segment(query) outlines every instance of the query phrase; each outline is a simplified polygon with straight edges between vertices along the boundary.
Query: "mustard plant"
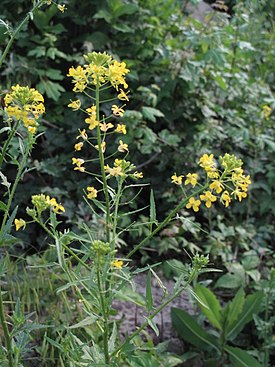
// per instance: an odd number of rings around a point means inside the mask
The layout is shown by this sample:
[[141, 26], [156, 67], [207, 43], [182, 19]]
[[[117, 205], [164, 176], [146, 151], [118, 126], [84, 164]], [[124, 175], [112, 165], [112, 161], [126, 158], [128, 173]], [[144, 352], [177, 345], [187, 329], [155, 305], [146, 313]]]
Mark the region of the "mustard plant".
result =
[[[67, 359], [78, 365], [102, 365], [111, 366], [130, 365], [131, 355], [135, 349], [135, 338], [149, 326], [158, 334], [158, 329], [153, 318], [186, 289], [208, 263], [208, 256], [194, 255], [189, 271], [181, 275], [170, 295], [150, 265], [143, 269], [135, 269], [131, 264], [132, 256], [163, 228], [176, 217], [177, 213], [184, 207], [197, 211], [203, 202], [208, 209], [218, 201], [227, 208], [234, 199], [241, 200], [246, 197], [250, 178], [244, 175], [241, 161], [233, 155], [226, 154], [219, 158], [220, 166], [212, 154], [203, 154], [198, 163], [198, 173], [187, 173], [186, 177], [175, 173], [171, 178], [173, 183], [181, 188], [177, 205], [162, 222], [157, 221], [153, 195], [151, 195], [150, 210], [149, 234], [138, 243], [132, 246], [127, 255], [122, 258], [118, 255], [119, 241], [126, 231], [131, 231], [135, 226], [134, 222], [126, 228], [121, 227], [120, 212], [124, 204], [123, 198], [129, 190], [141, 185], [133, 182], [143, 179], [143, 175], [128, 158], [130, 154], [130, 144], [126, 144], [127, 127], [122, 119], [130, 94], [126, 80], [129, 70], [124, 62], [119, 62], [106, 53], [93, 52], [83, 56], [87, 64], [69, 68], [68, 76], [72, 78], [73, 90], [78, 96], [67, 105], [74, 111], [83, 112], [85, 125], [79, 128], [74, 147], [76, 153], [72, 160], [73, 169], [77, 175], [88, 175], [90, 184], [83, 191], [85, 201], [95, 216], [104, 223], [104, 232], [96, 232], [83, 223], [83, 234], [76, 234], [69, 230], [59, 231], [57, 215], [64, 213], [65, 209], [55, 198], [42, 194], [32, 196], [32, 207], [26, 210], [32, 221], [41, 225], [54, 242], [57, 252], [57, 259], [61, 268], [67, 275], [68, 283], [58, 291], [61, 292], [72, 286], [87, 317], [71, 328], [80, 328], [84, 325], [91, 325], [93, 331], [86, 340], [77, 338], [70, 330], [67, 335], [70, 341], [70, 350], [58, 345], [63, 351], [67, 349]], [[144, 310], [144, 322], [130, 335], [121, 341], [117, 329], [117, 324], [113, 317], [113, 302], [122, 292], [126, 292], [129, 285], [133, 284], [136, 274], [142, 271], [147, 271], [146, 297], [143, 304]], [[155, 276], [163, 288], [164, 292], [162, 303], [158, 305], [154, 304], [151, 286], [151, 275]], [[21, 218], [15, 224], [19, 228], [24, 226], [26, 222]], [[81, 152], [89, 151], [89, 159], [85, 159]], [[109, 112], [103, 116], [102, 110]], [[125, 214], [131, 216], [131, 211]]]
[[[0, 225], [0, 247], [8, 247], [17, 240], [10, 234], [13, 222], [17, 230], [26, 225], [25, 220], [15, 218], [19, 206], [14, 204], [14, 196], [19, 183], [27, 171], [27, 162], [31, 152], [36, 142], [37, 134], [38, 121], [45, 111], [43, 96], [36, 89], [17, 84], [11, 88], [11, 92], [6, 94], [4, 98], [4, 102], [5, 106], [3, 114], [3, 122], [7, 125], [0, 128], [0, 134], [5, 134], [6, 138], [0, 148], [0, 177], [1, 183], [5, 188], [5, 193], [3, 197], [0, 201], [0, 210], [4, 213]], [[21, 348], [16, 343], [15, 338], [17, 334], [18, 325], [23, 323], [25, 317], [20, 312], [20, 302], [18, 299], [16, 304], [18, 305], [10, 319], [13, 328], [9, 330], [2, 294], [2, 290], [0, 286], [0, 320], [3, 331], [5, 343], [5, 347], [0, 349], [4, 352], [4, 360], [0, 361], [6, 364], [10, 367], [14, 367], [20, 364], [21, 353], [25, 346], [24, 342], [28, 339], [26, 335], [20, 334], [23, 338]], [[2, 21], [2, 23], [6, 28], [10, 38], [0, 58], [0, 68], [8, 54], [8, 53], [18, 34], [33, 16], [36, 10], [44, 5], [51, 5], [52, 0], [35, 0], [31, 9], [16, 29], [12, 31], [10, 26]], [[3, 171], [3, 167], [6, 162], [12, 162], [17, 168], [15, 179], [11, 183], [5, 175]], [[18, 142], [18, 154], [12, 156], [9, 152], [10, 143], [16, 139]], [[56, 4], [60, 11], [64, 12], [65, 6]]]

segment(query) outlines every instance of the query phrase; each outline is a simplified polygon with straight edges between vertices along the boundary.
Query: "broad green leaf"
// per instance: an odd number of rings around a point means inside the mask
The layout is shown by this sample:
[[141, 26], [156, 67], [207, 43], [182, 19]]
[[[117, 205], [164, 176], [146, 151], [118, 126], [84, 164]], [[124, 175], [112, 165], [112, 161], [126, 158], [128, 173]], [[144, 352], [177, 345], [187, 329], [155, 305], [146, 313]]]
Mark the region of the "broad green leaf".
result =
[[229, 273], [224, 275], [219, 278], [215, 285], [215, 288], [219, 288], [217, 287], [223, 288], [227, 288], [231, 289], [238, 288], [244, 286], [245, 279], [244, 279], [237, 274], [231, 274]]
[[226, 345], [225, 350], [229, 355], [230, 359], [233, 364], [234, 367], [261, 367], [261, 366], [257, 360], [245, 351], [239, 348], [231, 347], [227, 346]]
[[229, 310], [227, 320], [227, 324], [229, 328], [238, 318], [243, 309], [244, 304], [245, 300], [245, 297], [244, 293], [243, 288], [240, 288], [238, 292], [236, 294], [234, 298], [229, 304]]
[[151, 107], [147, 107], [143, 106], [142, 109], [142, 113], [145, 119], [147, 119], [153, 122], [156, 122], [156, 117], [162, 117], [165, 115], [159, 110]]
[[152, 310], [153, 306], [153, 300], [151, 284], [151, 272], [150, 269], [147, 273], [146, 290], [146, 307], [148, 312], [150, 312]]
[[0, 201], [0, 210], [4, 211], [5, 213], [6, 209], [6, 204], [4, 202]]
[[207, 307], [205, 307], [199, 303], [199, 305], [202, 311], [213, 325], [219, 329], [221, 330], [222, 329], [221, 322], [221, 307], [219, 302], [215, 296], [211, 291], [211, 290], [201, 285], [197, 284], [195, 288], [195, 291], [199, 297]]
[[188, 313], [181, 309], [176, 308], [172, 308], [171, 312], [172, 320], [173, 325], [180, 337], [182, 337], [186, 341], [202, 349], [208, 349], [209, 347], [214, 348], [219, 353], [218, 342], [213, 336], [206, 333], [196, 322], [193, 317], [188, 314]]
[[263, 296], [263, 292], [257, 292], [253, 294], [248, 296], [247, 297], [244, 304], [242, 312], [240, 313], [238, 318], [231, 325], [228, 330], [227, 337], [227, 339], [232, 340], [238, 335], [246, 324], [252, 320], [253, 316], [253, 314], [257, 314], [259, 312]]

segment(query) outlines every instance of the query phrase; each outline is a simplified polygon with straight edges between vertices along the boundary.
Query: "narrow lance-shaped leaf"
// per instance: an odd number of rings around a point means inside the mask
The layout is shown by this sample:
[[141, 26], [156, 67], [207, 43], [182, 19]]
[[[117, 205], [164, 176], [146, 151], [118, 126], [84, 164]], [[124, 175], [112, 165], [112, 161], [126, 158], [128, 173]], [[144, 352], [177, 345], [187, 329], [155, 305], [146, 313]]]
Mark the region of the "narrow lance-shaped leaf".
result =
[[199, 305], [202, 311], [206, 316], [212, 324], [220, 330], [222, 329], [221, 322], [221, 307], [219, 302], [213, 293], [208, 288], [204, 287], [201, 285], [197, 284], [195, 288], [195, 291], [200, 298], [207, 307], [205, 307], [201, 304], [199, 302]]
[[232, 347], [226, 346], [225, 351], [229, 354], [230, 360], [232, 363], [234, 367], [261, 367], [261, 366], [255, 358], [250, 355], [245, 351], [239, 348]]
[[228, 330], [227, 337], [228, 340], [233, 340], [241, 331], [246, 324], [252, 320], [254, 314], [258, 313], [260, 309], [261, 301], [262, 303], [263, 293], [261, 292], [257, 292], [253, 294], [248, 296], [245, 301], [243, 309], [236, 321], [232, 323]]
[[146, 307], [148, 312], [150, 312], [152, 310], [153, 306], [153, 298], [152, 294], [151, 279], [151, 271], [149, 270], [147, 274], [146, 289]]
[[202, 349], [207, 349], [210, 347], [214, 349], [219, 353], [220, 351], [218, 347], [218, 341], [212, 336], [206, 333], [196, 322], [192, 316], [191, 316], [182, 309], [172, 308], [171, 314], [172, 318], [172, 322], [174, 327], [178, 333], [180, 337], [181, 337], [186, 341]]

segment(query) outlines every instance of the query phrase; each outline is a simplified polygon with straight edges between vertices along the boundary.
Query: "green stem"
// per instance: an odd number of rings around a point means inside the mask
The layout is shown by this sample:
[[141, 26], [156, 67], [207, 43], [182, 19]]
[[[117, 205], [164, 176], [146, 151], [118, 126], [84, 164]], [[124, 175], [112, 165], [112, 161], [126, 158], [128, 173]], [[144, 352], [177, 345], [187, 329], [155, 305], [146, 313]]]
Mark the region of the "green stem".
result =
[[104, 323], [103, 343], [104, 349], [105, 362], [108, 366], [110, 363], [110, 359], [108, 341], [108, 332], [109, 334], [108, 327], [108, 315], [105, 308], [104, 294], [104, 290], [102, 288], [100, 273], [98, 266], [100, 265], [97, 265], [97, 279], [101, 304]]
[[22, 178], [22, 174], [23, 170], [25, 167], [28, 156], [32, 148], [32, 146], [33, 144], [28, 141], [28, 145], [25, 152], [24, 153], [22, 160], [19, 166], [15, 180], [11, 190], [5, 211], [0, 231], [0, 233], [2, 233], [9, 215], [9, 213], [14, 195], [18, 184], [21, 178]]
[[132, 251], [130, 251], [126, 258], [131, 258], [132, 255], [143, 246], [150, 239], [156, 234], [170, 222], [172, 218], [176, 215], [178, 211], [182, 209], [188, 202], [191, 197], [198, 195], [204, 191], [208, 186], [207, 184], [200, 189], [196, 192], [189, 196], [185, 199], [180, 202], [170, 213], [154, 230], [137, 245], [134, 247]]
[[8, 359], [9, 367], [13, 367], [12, 349], [11, 344], [11, 340], [5, 316], [3, 302], [2, 295], [2, 291], [0, 286], [0, 316], [2, 328], [3, 329], [6, 346], [7, 351], [8, 355]]
[[4, 160], [4, 159], [7, 149], [10, 143], [10, 142], [15, 134], [19, 125], [20, 121], [21, 120], [17, 120], [17, 121], [8, 138], [5, 142], [1, 153], [0, 160], [0, 171]]
[[23, 20], [19, 25], [12, 35], [2, 55], [0, 59], [0, 67], [1, 67], [3, 62], [7, 55], [18, 33], [20, 32], [23, 27], [28, 21], [30, 18], [32, 13], [41, 6], [44, 1], [45, 0], [42, 0], [35, 4], [31, 10], [26, 16]]
[[170, 297], [154, 311], [140, 327], [129, 337], [124, 341], [124, 343], [114, 350], [111, 355], [112, 356], [116, 355], [124, 346], [136, 336], [140, 334], [140, 332], [146, 328], [151, 320], [169, 304], [180, 295], [193, 280], [196, 276], [198, 271], [197, 269], [193, 268], [189, 276], [189, 278], [181, 288]]
[[[107, 182], [104, 166], [104, 156], [101, 147], [101, 139], [100, 128], [101, 127], [97, 126], [97, 140], [98, 144], [99, 156], [101, 170], [103, 185], [103, 191], [105, 196], [106, 208], [106, 238], [107, 242], [110, 242], [110, 229], [111, 223], [110, 206], [109, 195], [108, 191]], [[96, 90], [96, 118], [98, 122], [100, 118], [99, 113], [99, 105], [100, 101], [99, 96], [99, 82], [97, 79]]]
[[113, 215], [113, 236], [111, 246], [112, 250], [116, 249], [115, 248], [116, 238], [116, 233], [118, 218], [118, 210], [121, 197], [122, 193], [122, 188], [123, 180], [121, 177], [118, 184], [118, 189], [116, 195], [115, 209]]

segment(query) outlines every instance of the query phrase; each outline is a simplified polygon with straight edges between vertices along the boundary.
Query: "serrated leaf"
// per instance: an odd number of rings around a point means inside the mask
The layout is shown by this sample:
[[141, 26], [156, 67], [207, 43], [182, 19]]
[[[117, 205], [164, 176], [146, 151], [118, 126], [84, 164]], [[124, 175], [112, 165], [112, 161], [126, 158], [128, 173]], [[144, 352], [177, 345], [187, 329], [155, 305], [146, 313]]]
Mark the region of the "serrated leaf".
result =
[[221, 320], [221, 306], [219, 302], [215, 296], [211, 291], [211, 290], [201, 285], [197, 284], [195, 288], [196, 293], [207, 307], [202, 306], [199, 302], [199, 305], [202, 311], [212, 324], [220, 330], [222, 329]]
[[239, 348], [231, 347], [227, 346], [226, 345], [225, 350], [229, 355], [231, 361], [235, 367], [261, 367], [261, 366], [255, 358], [250, 355], [245, 351]]
[[172, 321], [173, 325], [180, 337], [181, 337], [186, 341], [202, 349], [208, 349], [210, 347], [214, 349], [219, 353], [218, 342], [213, 336], [206, 333], [196, 322], [193, 317], [188, 314], [184, 310], [176, 308], [172, 308], [171, 311]]

